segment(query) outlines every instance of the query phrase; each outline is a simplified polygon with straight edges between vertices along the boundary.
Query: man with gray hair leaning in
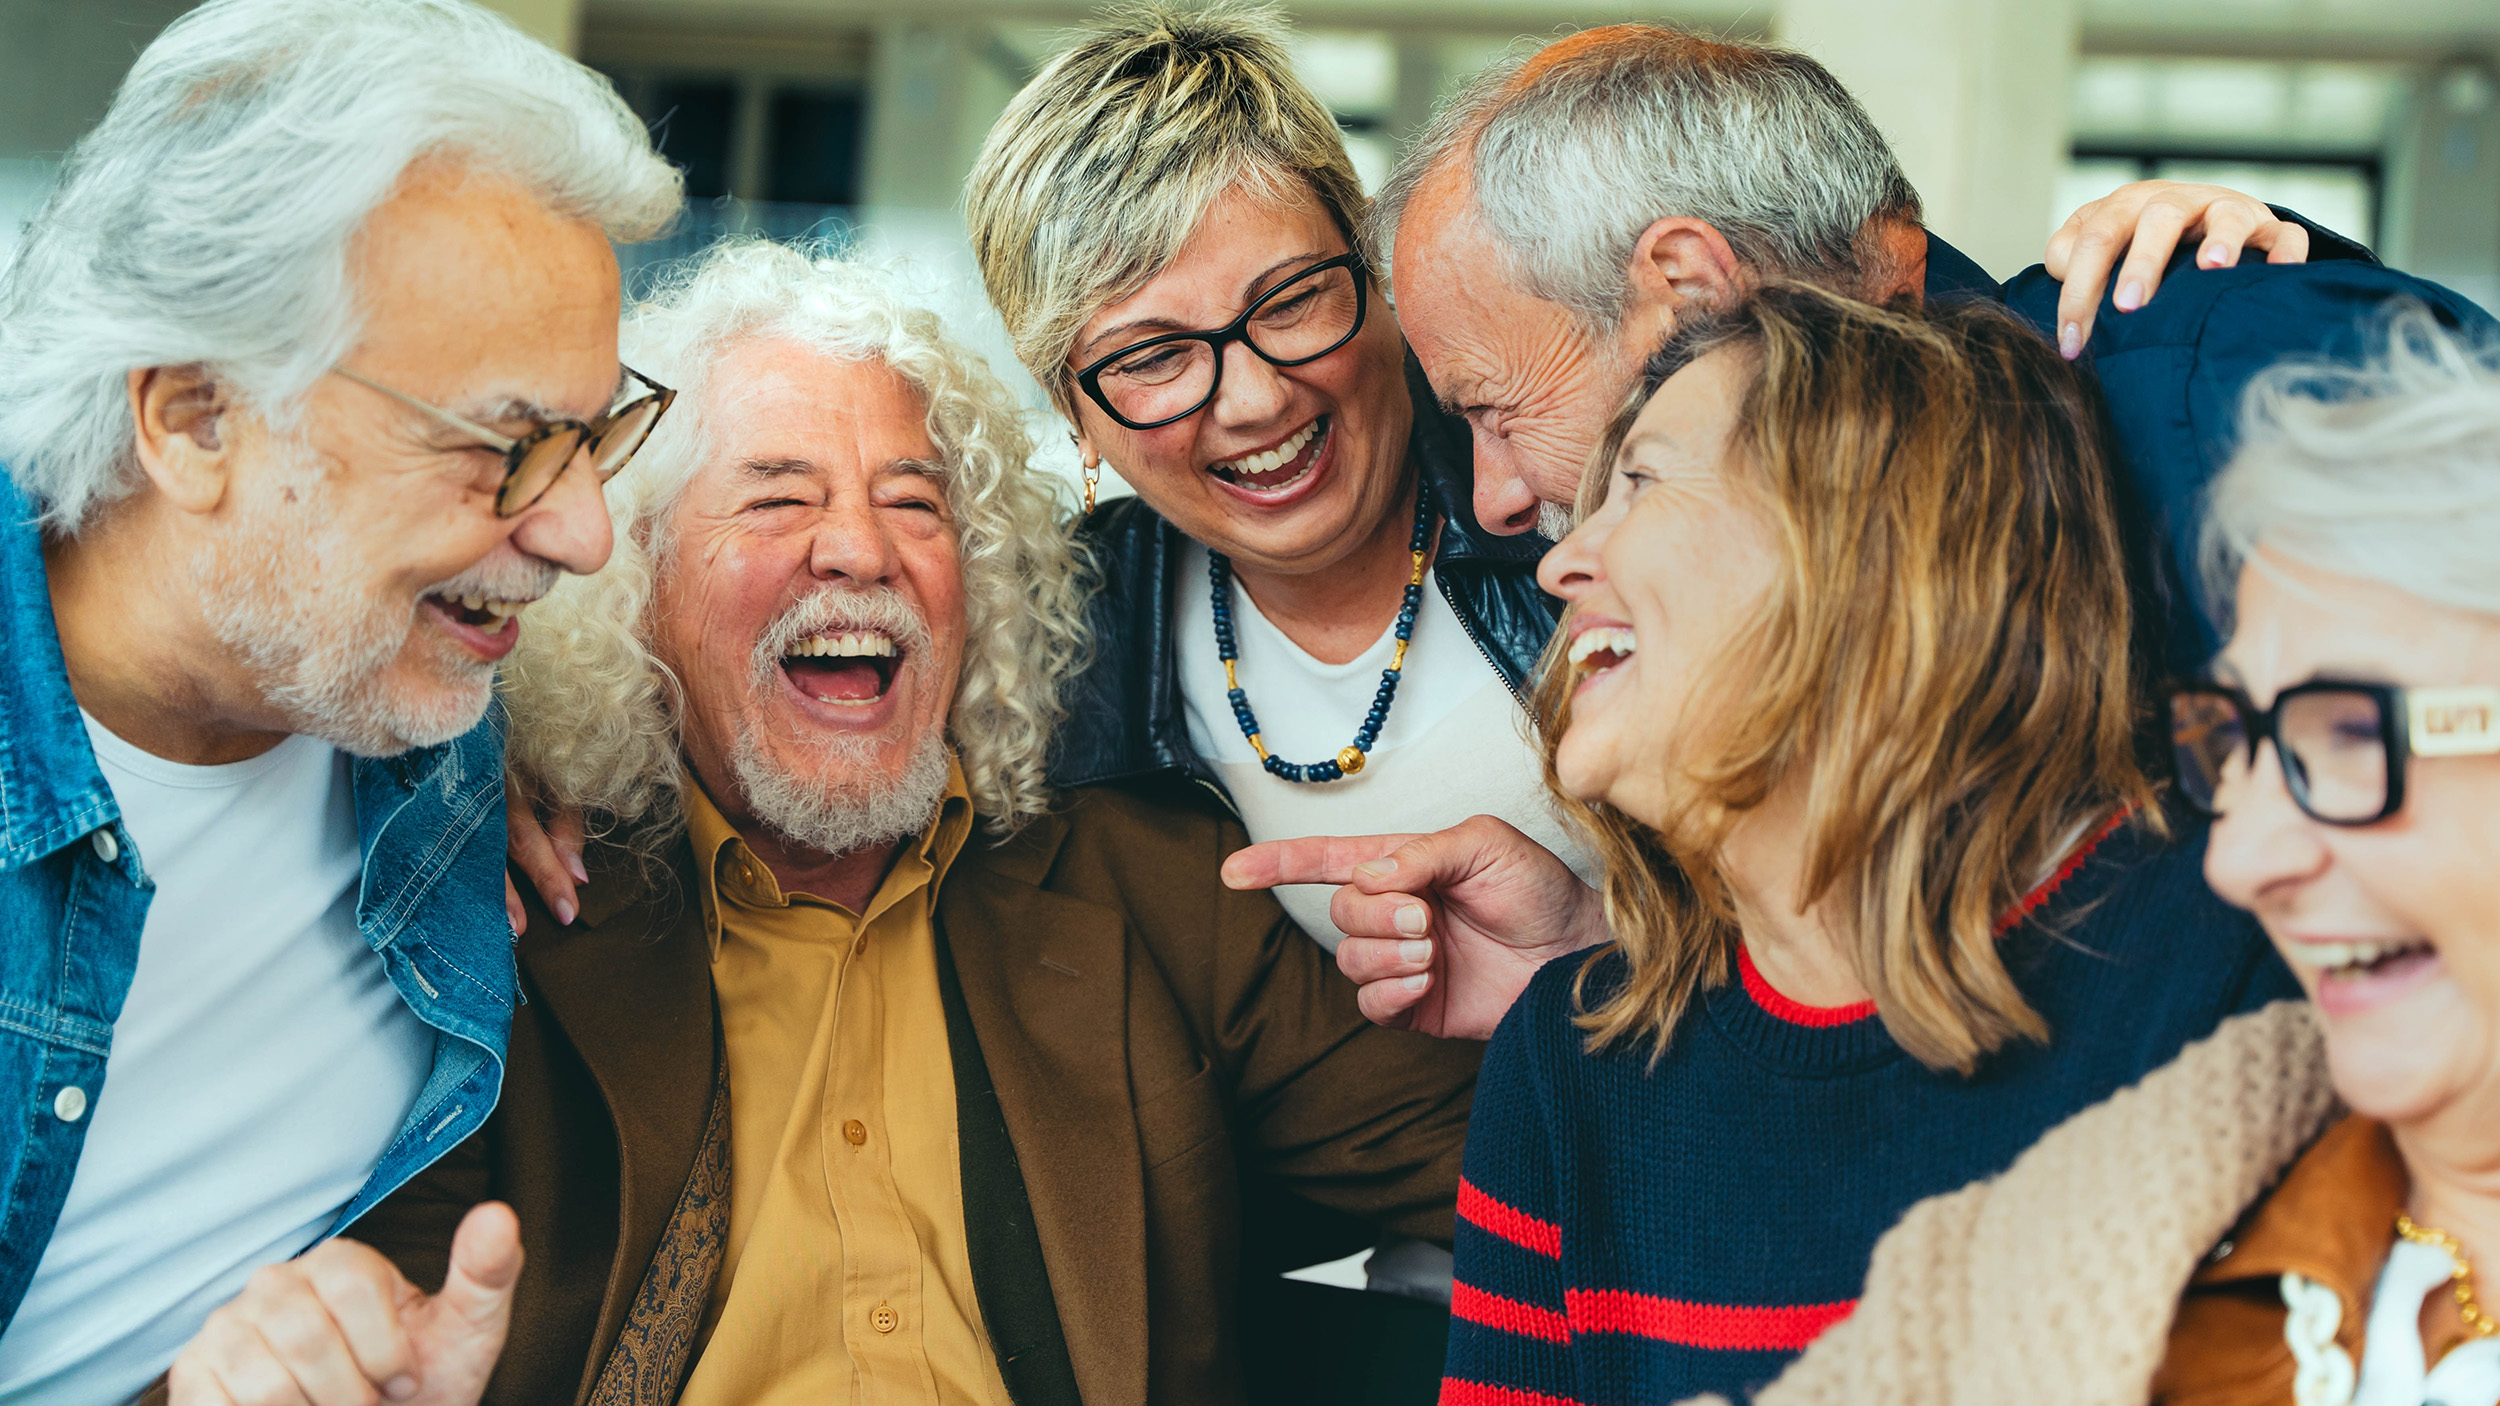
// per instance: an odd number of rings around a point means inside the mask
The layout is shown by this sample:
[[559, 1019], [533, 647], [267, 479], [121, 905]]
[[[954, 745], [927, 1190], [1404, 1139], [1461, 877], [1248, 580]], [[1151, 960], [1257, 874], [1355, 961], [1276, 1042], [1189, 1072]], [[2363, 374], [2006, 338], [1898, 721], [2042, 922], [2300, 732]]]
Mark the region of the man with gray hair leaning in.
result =
[[[517, 615], [564, 573], [595, 571], [611, 547], [600, 490], [665, 405], [665, 393], [619, 382], [615, 238], [648, 237], [678, 206], [678, 180], [603, 80], [461, 0], [211, 0], [149, 45], [0, 279], [0, 460], [9, 470], [0, 573], [0, 1090], [0, 1400], [85, 1406], [134, 1394], [237, 1292], [289, 1302], [282, 1262], [358, 1217], [480, 1124], [497, 1100], [513, 997], [498, 725], [486, 719], [496, 665], [522, 630]], [[443, 1304], [414, 1295], [409, 1321], [496, 1336], [517, 1253], [509, 1212], [487, 1210], [464, 1232]], [[263, 1384], [205, 1373], [174, 1384], [186, 1401], [247, 1397]], [[398, 1345], [404, 1397], [440, 1333]]]
[[[718, 247], [627, 324], [627, 359], [685, 391], [637, 470], [612, 490], [618, 558], [601, 576], [558, 585], [507, 668], [515, 767], [593, 823], [578, 921], [560, 924], [534, 905], [518, 949], [522, 988], [503, 1103], [487, 1127], [391, 1199], [330, 1247], [319, 1331], [259, 1331], [273, 1380], [373, 1380], [361, 1345], [387, 1329], [390, 1286], [440, 1275], [450, 1226], [481, 1198], [510, 1200], [527, 1246], [507, 1349], [486, 1401], [723, 1406], [861, 1399], [1050, 1406], [1241, 1402], [1241, 1353], [1231, 1309], [1241, 1252], [1240, 1178], [1253, 1173], [1396, 1232], [1448, 1241], [1476, 1050], [1370, 1026], [1326, 957], [1267, 896], [1224, 891], [1214, 873], [1242, 830], [1195, 791], [1048, 793], [1044, 767], [1064, 680], [1084, 652], [1084, 582], [1061, 497], [1032, 469], [1016, 404], [994, 376], [872, 270], [758, 242]], [[332, 1400], [280, 1389], [253, 1403]]]
[[[2221, 464], [2241, 386], [2281, 355], [2356, 353], [2368, 314], [2398, 295], [2418, 299], [2446, 325], [2494, 334], [2491, 318], [2448, 290], [2382, 267], [2360, 246], [2226, 190], [2145, 183], [2080, 210], [2052, 242], [2050, 261], [2002, 287], [1920, 225], [1920, 203], [1874, 123], [1827, 70], [1798, 53], [1646, 24], [1589, 29], [1486, 72], [1450, 100], [1392, 174], [1370, 216], [1366, 241], [1392, 262], [1398, 320], [1438, 396], [1469, 420], [1475, 444], [1475, 513], [1489, 531], [1561, 534], [1591, 454], [1647, 359], [1683, 319], [1732, 303], [1767, 277], [1810, 281], [1860, 299], [2000, 297], [2071, 356], [2089, 355], [2106, 397], [2142, 570], [2148, 653], [2183, 676], [2201, 667], [2215, 644], [2190, 592], [2201, 486]], [[1330, 916], [1349, 935], [1337, 955], [1374, 1017], [1444, 1034], [1486, 1037], [1541, 962], [1608, 937], [1595, 893], [1512, 826], [1481, 816], [1431, 836], [1316, 838], [1257, 846], [1227, 866], [1235, 884], [1341, 883]], [[2133, 228], [2135, 243], [2102, 297], [2117, 231]], [[2261, 249], [2269, 261], [2238, 266], [2243, 252]]]

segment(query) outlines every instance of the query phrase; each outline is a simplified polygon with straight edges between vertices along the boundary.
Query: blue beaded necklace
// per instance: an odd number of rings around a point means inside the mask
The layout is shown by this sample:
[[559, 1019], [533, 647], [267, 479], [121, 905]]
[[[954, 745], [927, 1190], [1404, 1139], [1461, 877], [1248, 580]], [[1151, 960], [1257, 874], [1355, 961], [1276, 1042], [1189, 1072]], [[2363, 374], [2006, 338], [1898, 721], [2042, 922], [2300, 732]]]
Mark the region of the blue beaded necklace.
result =
[[1231, 565], [1226, 555], [1210, 552], [1210, 575], [1215, 636], [1228, 687], [1228, 698], [1239, 726], [1268, 773], [1290, 782], [1330, 782], [1361, 772], [1392, 706], [1420, 604], [1432, 518], [1428, 491], [1419, 482], [1416, 520], [1410, 544], [1412, 567], [1394, 629], [1396, 642], [1390, 667], [1383, 671], [1375, 698], [1351, 745], [1341, 749], [1333, 760], [1302, 764], [1287, 762], [1268, 752], [1252, 709], [1237, 676], [1237, 647], [1231, 611]]

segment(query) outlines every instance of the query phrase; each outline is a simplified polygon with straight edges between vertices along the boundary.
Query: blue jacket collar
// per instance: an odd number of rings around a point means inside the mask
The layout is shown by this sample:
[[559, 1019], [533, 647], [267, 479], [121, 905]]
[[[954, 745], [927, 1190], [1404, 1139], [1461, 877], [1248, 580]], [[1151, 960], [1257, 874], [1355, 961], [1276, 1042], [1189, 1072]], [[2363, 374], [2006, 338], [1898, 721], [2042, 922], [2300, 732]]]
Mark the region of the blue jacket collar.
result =
[[53, 616], [37, 510], [8, 482], [0, 485], [0, 603], [0, 655], [9, 662], [0, 672], [0, 873], [17, 869], [119, 818], [119, 811], [94, 757], [67, 675]]

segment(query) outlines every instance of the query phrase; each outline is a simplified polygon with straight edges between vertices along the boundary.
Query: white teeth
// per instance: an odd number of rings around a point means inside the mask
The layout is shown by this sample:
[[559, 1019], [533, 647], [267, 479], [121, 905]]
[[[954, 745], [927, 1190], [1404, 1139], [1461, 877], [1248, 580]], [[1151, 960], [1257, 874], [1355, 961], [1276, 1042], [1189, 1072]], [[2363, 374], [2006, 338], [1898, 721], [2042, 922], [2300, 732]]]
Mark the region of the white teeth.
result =
[[1575, 666], [1583, 664], [1595, 654], [1611, 653], [1619, 657], [1628, 657], [1636, 652], [1636, 638], [1633, 630], [1625, 627], [1593, 627], [1575, 636], [1568, 652], [1569, 662]]
[[872, 657], [893, 658], [898, 653], [892, 638], [879, 632], [867, 631], [812, 637], [798, 641], [785, 651], [785, 657]]
[[434, 597], [447, 606], [455, 606], [470, 612], [483, 612], [491, 618], [479, 628], [490, 634], [500, 633], [507, 625], [533, 602], [525, 600], [502, 600], [469, 595], [457, 597], [443, 596]]
[[2427, 947], [2426, 943], [2405, 941], [2387, 942], [2358, 941], [2354, 942], [2308, 942], [2293, 944], [2294, 957], [2299, 963], [2327, 972], [2371, 966], [2390, 956]]
[[1318, 429], [1319, 421], [1314, 420], [1285, 442], [1269, 450], [1211, 466], [1241, 475], [1253, 475], [1271, 472], [1298, 456]]

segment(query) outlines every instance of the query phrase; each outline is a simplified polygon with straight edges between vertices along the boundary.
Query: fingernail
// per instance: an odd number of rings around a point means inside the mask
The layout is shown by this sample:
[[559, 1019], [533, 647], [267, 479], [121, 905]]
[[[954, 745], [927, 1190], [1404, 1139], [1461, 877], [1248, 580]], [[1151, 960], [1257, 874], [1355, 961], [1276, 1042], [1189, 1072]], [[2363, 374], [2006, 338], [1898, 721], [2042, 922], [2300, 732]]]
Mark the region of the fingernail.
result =
[[2202, 265], [2208, 268], [2220, 267], [2224, 261], [2227, 251], [2219, 241], [2210, 241], [2200, 251], [2199, 260]]
[[1420, 974], [1401, 979], [1400, 984], [1407, 992], [1422, 992], [1428, 984], [1429, 976]]
[[404, 1374], [391, 1379], [383, 1388], [384, 1394], [392, 1400], [406, 1400], [414, 1396], [419, 1388], [419, 1382], [412, 1376]]
[[2122, 311], [2133, 311], [2142, 305], [2144, 296], [2140, 282], [2131, 280], [2122, 284], [2115, 295], [2114, 302], [2117, 308]]
[[1397, 930], [1410, 936], [1420, 936], [1428, 930], [1428, 915], [1424, 907], [1417, 905], [1400, 906], [1393, 917]]
[[567, 869], [578, 883], [585, 884], [589, 883], [589, 878], [584, 861], [579, 856], [567, 856]]
[[2079, 324], [2073, 321], [2062, 324], [2059, 335], [2059, 350], [2062, 357], [2068, 360], [2076, 359], [2082, 350], [2083, 338]]
[[1366, 863], [1357, 867], [1355, 872], [1364, 876], [1376, 878], [1385, 877], [1396, 873], [1398, 866], [1394, 858], [1384, 857]]
[[517, 939], [522, 930], [522, 922], [518, 916], [508, 911], [507, 916], [507, 922], [512, 937]]
[[1411, 964], [1423, 964], [1430, 960], [1433, 945], [1428, 941], [1415, 940], [1402, 942], [1399, 946], [1399, 954], [1401, 961]]
[[559, 900], [553, 907], [553, 913], [561, 926], [570, 926], [576, 917], [578, 910], [575, 904], [568, 900]]

